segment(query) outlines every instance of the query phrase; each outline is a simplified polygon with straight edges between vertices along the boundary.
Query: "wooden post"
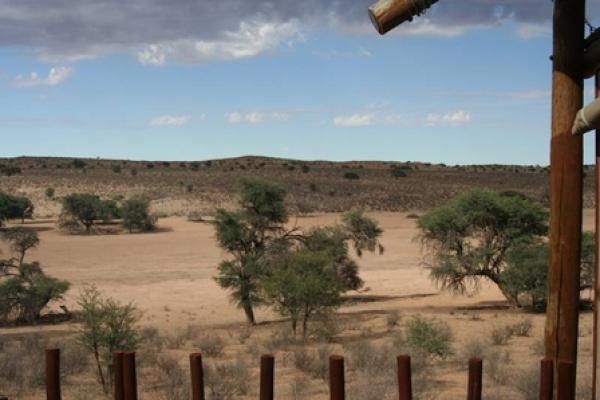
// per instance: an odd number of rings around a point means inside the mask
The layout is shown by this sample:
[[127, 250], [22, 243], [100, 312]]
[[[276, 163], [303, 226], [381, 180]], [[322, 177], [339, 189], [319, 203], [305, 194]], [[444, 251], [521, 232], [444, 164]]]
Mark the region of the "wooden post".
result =
[[192, 384], [192, 400], [205, 400], [204, 383], [204, 377], [202, 359], [202, 355], [199, 353], [194, 353], [190, 355], [191, 378]]
[[330, 394], [330, 400], [345, 400], [345, 388], [344, 365], [344, 357], [337, 355], [331, 355], [329, 362], [329, 372]]
[[60, 373], [60, 349], [45, 349], [45, 373], [47, 400], [61, 400]]
[[[595, 139], [595, 246], [594, 269], [593, 292], [593, 313], [594, 317], [593, 330], [593, 370], [592, 393], [595, 393], [594, 398], [598, 400], [600, 394], [600, 390], [598, 382], [600, 381], [600, 374], [598, 362], [600, 347], [598, 344], [599, 337], [598, 332], [600, 325], [600, 314], [598, 308], [600, 301], [600, 274], [599, 270], [600, 246], [600, 240], [599, 236], [600, 232], [600, 130], [596, 130]], [[596, 92], [595, 94], [597, 98], [600, 97], [600, 72], [597, 72], [595, 80]]]
[[482, 375], [483, 363], [481, 359], [477, 358], [473, 358], [469, 360], [468, 390], [467, 400], [482, 400]]
[[552, 360], [545, 359], [541, 361], [540, 376], [539, 400], [552, 400], [553, 394], [552, 396], [554, 382], [553, 375], [554, 373]]
[[259, 400], [274, 400], [274, 356], [270, 354], [261, 356], [260, 377], [260, 387]]
[[397, 357], [397, 368], [398, 380], [399, 396], [399, 400], [412, 400], [412, 387], [411, 364], [411, 359], [409, 355], [401, 355]]
[[113, 353], [113, 359], [114, 381], [114, 400], [124, 400], [124, 379], [123, 372], [124, 352], [118, 351]]
[[[558, 360], [569, 362], [576, 366], [577, 355], [579, 288], [582, 212], [582, 174], [583, 170], [582, 137], [572, 135], [571, 130], [576, 114], [583, 104], [583, 68], [585, 0], [554, 0], [552, 120], [550, 203], [550, 262], [548, 280], [549, 290], [545, 336], [546, 357], [554, 361], [554, 366], [558, 365]], [[566, 383], [558, 380], [553, 394], [556, 400], [558, 391], [564, 394], [566, 388], [559, 387]], [[574, 392], [559, 400], [574, 400], [575, 393]]]
[[133, 352], [125, 352], [123, 358], [123, 376], [124, 400], [138, 400], [136, 370], [135, 353]]

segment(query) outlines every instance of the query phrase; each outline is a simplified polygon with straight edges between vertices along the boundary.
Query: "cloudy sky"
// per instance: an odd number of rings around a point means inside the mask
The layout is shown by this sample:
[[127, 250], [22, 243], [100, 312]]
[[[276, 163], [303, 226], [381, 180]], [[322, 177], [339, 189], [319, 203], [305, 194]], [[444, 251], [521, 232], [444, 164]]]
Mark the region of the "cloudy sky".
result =
[[[204, 159], [253, 154], [293, 158], [346, 160], [355, 159], [410, 160], [450, 163], [498, 163], [547, 164], [550, 123], [551, 0], [441, 0], [427, 14], [383, 37], [374, 32], [366, 12], [369, 0], [127, 0], [0, 0], [0, 156], [40, 155], [182, 160]], [[600, 1], [588, 1], [588, 18], [593, 25], [600, 25]], [[591, 136], [586, 142], [586, 163], [593, 160]], [[591, 82], [587, 82], [587, 99], [591, 97]]]

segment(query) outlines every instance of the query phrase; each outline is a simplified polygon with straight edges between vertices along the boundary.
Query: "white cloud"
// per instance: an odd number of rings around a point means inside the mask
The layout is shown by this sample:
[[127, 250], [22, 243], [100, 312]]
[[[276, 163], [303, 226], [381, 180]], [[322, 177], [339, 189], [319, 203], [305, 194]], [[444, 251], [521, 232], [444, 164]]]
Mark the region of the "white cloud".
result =
[[244, 123], [251, 124], [258, 124], [269, 121], [285, 121], [289, 119], [289, 113], [279, 112], [267, 113], [256, 111], [252, 111], [250, 112], [233, 112], [225, 114], [225, 118], [232, 124], [240, 124]]
[[[191, 116], [185, 116], [161, 115], [163, 116], [158, 116], [151, 119], [150, 124], [152, 126], [181, 126], [187, 124], [191, 120]], [[203, 120], [203, 115], [202, 118]]]
[[526, 23], [519, 26], [516, 31], [518, 36], [524, 39], [530, 39], [548, 35], [550, 35], [552, 30], [550, 24], [540, 24]]
[[335, 117], [333, 121], [335, 126], [342, 127], [357, 127], [368, 126], [374, 124], [375, 120], [375, 115], [371, 113], [367, 114], [357, 114], [346, 116], [339, 116]]
[[14, 79], [14, 84], [19, 87], [51, 86], [55, 86], [63, 82], [73, 74], [74, 70], [72, 67], [66, 67], [55, 67], [51, 68], [47, 76], [43, 77], [39, 76], [36, 72], [32, 72], [28, 75], [19, 75]]
[[204, 63], [217, 60], [232, 60], [253, 57], [276, 48], [284, 43], [291, 47], [296, 40], [302, 40], [299, 24], [294, 20], [282, 23], [272, 22], [241, 22], [238, 30], [225, 32], [224, 37], [213, 41], [203, 40], [183, 39], [148, 45], [136, 54], [139, 62], [145, 65], [164, 65], [170, 61], [185, 63]]
[[443, 114], [437, 114], [431, 113], [427, 115], [425, 126], [434, 126], [445, 125], [456, 126], [467, 123], [471, 120], [471, 114], [468, 112], [463, 110], [459, 110], [451, 113]]

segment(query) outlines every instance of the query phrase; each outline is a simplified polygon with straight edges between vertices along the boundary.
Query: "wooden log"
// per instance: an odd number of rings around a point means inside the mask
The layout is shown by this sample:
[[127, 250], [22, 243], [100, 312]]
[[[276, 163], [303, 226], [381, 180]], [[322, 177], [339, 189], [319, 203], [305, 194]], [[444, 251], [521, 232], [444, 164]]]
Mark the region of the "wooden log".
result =
[[[553, 360], [556, 369], [559, 360], [569, 362], [576, 366], [577, 356], [579, 291], [582, 212], [582, 187], [583, 165], [582, 137], [571, 135], [572, 124], [578, 111], [582, 108], [583, 98], [583, 68], [585, 0], [554, 0], [552, 124], [550, 198], [550, 261], [548, 279], [548, 288], [549, 292], [545, 333], [546, 358]], [[555, 400], [559, 390], [563, 395], [568, 388], [559, 387], [565, 382], [557, 382], [554, 395]], [[574, 392], [559, 400], [574, 400]]]
[[378, 2], [370, 6], [368, 10], [371, 21], [379, 33], [383, 35], [405, 21], [411, 21], [413, 17], [422, 13], [433, 4], [439, 0], [379, 0]]

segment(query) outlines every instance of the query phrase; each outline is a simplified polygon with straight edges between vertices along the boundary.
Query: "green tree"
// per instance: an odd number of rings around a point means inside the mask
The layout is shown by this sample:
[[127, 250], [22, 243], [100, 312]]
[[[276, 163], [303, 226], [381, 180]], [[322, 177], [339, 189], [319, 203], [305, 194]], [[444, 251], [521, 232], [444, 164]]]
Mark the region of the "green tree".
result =
[[271, 273], [266, 279], [264, 286], [267, 299], [281, 315], [290, 317], [291, 325], [295, 335], [297, 331], [297, 325], [301, 320], [303, 336], [306, 336], [308, 322], [315, 314], [326, 314], [340, 305], [342, 301], [341, 296], [345, 289], [332, 266], [331, 260], [326, 254], [305, 250], [300, 250], [287, 253], [284, 257], [279, 257], [274, 264]]
[[390, 171], [392, 177], [397, 178], [403, 178], [407, 176], [406, 169], [406, 167], [397, 166], [393, 166]]
[[5, 220], [20, 218], [23, 223], [26, 218], [32, 218], [34, 207], [31, 201], [24, 197], [14, 196], [0, 191], [0, 227]]
[[268, 244], [285, 234], [284, 224], [288, 218], [284, 203], [285, 191], [277, 185], [264, 181], [253, 179], [242, 180], [242, 187], [240, 199], [240, 209], [234, 212], [221, 209], [217, 210], [215, 220], [216, 237], [219, 246], [230, 253], [233, 259], [221, 262], [218, 268], [219, 273], [215, 279], [220, 286], [231, 291], [231, 296], [244, 311], [248, 322], [255, 324], [254, 305], [262, 303], [260, 281], [265, 272], [261, 260], [267, 249]]
[[6, 241], [16, 256], [7, 260], [0, 260], [0, 321], [5, 323], [12, 319], [21, 322], [33, 322], [40, 319], [42, 311], [50, 302], [60, 300], [70, 286], [69, 282], [46, 276], [38, 262], [28, 263], [23, 262], [28, 250], [37, 246], [39, 240], [35, 231], [27, 228], [12, 228], [2, 232], [2, 240]]
[[[505, 291], [512, 303], [521, 306], [527, 306], [537, 311], [544, 311], [547, 303], [547, 281], [549, 265], [549, 250], [546, 242], [527, 246], [520, 246], [509, 252], [508, 257], [509, 268], [502, 272], [501, 277]], [[582, 236], [580, 291], [593, 289], [593, 274], [595, 238], [593, 232], [584, 232]]]
[[62, 200], [63, 216], [74, 220], [83, 225], [88, 233], [97, 221], [109, 221], [119, 216], [118, 206], [114, 200], [102, 200], [99, 196], [88, 193], [75, 193], [67, 196]]
[[152, 216], [151, 216], [149, 211], [150, 203], [148, 199], [140, 196], [136, 196], [124, 201], [120, 209], [120, 213], [122, 218], [122, 226], [130, 232], [137, 231], [150, 231], [155, 229], [156, 219]]
[[547, 234], [547, 212], [540, 204], [521, 196], [499, 194], [491, 191], [473, 190], [457, 196], [444, 205], [429, 212], [418, 219], [418, 225], [421, 230], [422, 241], [432, 252], [431, 276], [442, 288], [464, 293], [477, 290], [481, 278], [495, 283], [507, 298], [511, 300], [511, 293], [507, 292], [501, 277], [503, 272], [509, 267], [507, 256], [510, 251], [518, 247], [534, 244]]
[[141, 317], [140, 311], [132, 304], [122, 304], [110, 298], [104, 298], [95, 286], [83, 288], [78, 299], [78, 304], [82, 308], [81, 315], [82, 325], [76, 340], [93, 355], [96, 363], [98, 378], [106, 394], [112, 384], [113, 367], [112, 362], [112, 355], [114, 351], [134, 351], [140, 341], [140, 332], [137, 325]]
[[279, 257], [287, 256], [287, 252], [297, 250], [307, 250], [327, 256], [330, 265], [345, 290], [356, 290], [363, 284], [358, 275], [358, 265], [348, 256], [348, 242], [353, 242], [358, 254], [365, 250], [384, 249], [379, 245], [378, 238], [382, 232], [374, 221], [359, 213], [352, 213], [344, 217], [343, 224], [333, 227], [326, 227], [310, 230], [303, 234], [297, 226], [286, 231], [285, 225], [288, 215], [285, 205], [285, 191], [273, 183], [254, 179], [243, 181], [239, 209], [235, 211], [217, 210], [215, 220], [216, 239], [220, 246], [232, 256], [220, 264], [215, 279], [220, 286], [230, 291], [233, 299], [245, 312], [248, 322], [255, 323], [254, 306], [262, 304], [265, 300], [264, 283], [270, 276]]

